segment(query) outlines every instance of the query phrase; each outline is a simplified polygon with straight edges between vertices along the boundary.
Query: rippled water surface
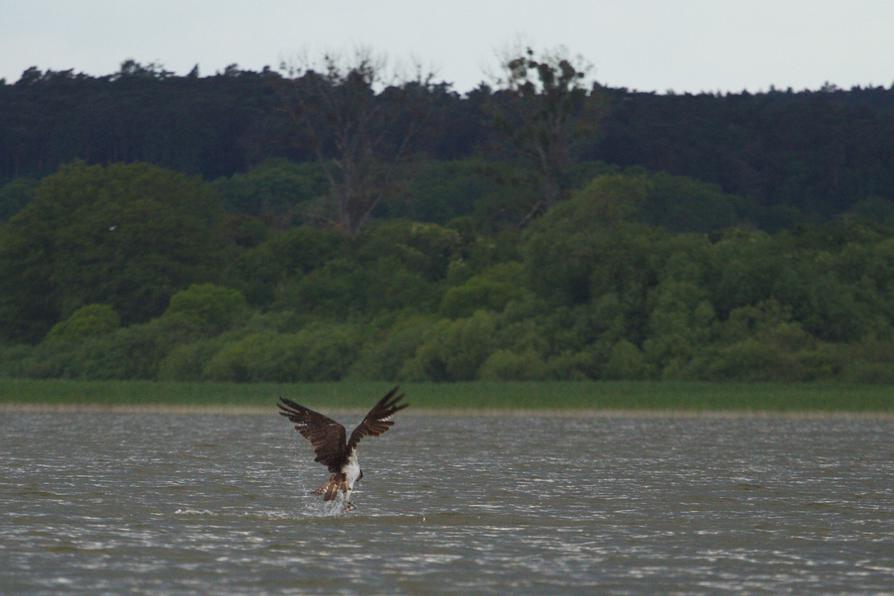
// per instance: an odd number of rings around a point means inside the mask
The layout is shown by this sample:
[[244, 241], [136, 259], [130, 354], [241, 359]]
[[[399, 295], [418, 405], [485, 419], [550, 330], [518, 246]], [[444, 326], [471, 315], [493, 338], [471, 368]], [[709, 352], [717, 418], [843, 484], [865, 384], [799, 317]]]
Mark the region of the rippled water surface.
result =
[[749, 418], [476, 417], [401, 415], [393, 431], [360, 444], [364, 477], [353, 497], [357, 511], [332, 516], [310, 492], [327, 477], [301, 438], [272, 409], [270, 415], [67, 413], [4, 413], [0, 419], [0, 592], [281, 592], [499, 592], [790, 590], [865, 592], [894, 589], [894, 422], [882, 420]]

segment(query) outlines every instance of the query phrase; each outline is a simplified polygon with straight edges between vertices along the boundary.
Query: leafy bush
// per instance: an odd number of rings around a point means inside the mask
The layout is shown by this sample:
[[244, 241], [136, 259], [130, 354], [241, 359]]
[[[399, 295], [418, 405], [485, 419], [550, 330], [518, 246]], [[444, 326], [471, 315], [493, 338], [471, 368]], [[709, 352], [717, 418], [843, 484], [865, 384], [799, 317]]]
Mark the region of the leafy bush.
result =
[[456, 230], [435, 224], [400, 220], [378, 222], [372, 226], [361, 236], [357, 250], [357, 257], [360, 262], [367, 264], [389, 257], [399, 262], [407, 269], [431, 281], [441, 280], [446, 277], [449, 265], [462, 245], [461, 236]]
[[435, 323], [431, 317], [417, 315], [398, 321], [389, 329], [380, 332], [366, 341], [349, 373], [350, 378], [366, 380], [382, 380], [395, 381], [400, 379], [401, 371], [405, 363], [412, 358], [423, 341], [427, 331]]
[[863, 383], [886, 384], [894, 384], [894, 367], [889, 363], [865, 362], [854, 362], [846, 365], [841, 375], [842, 379], [848, 382]]
[[641, 352], [635, 345], [628, 341], [622, 339], [615, 344], [610, 351], [609, 358], [602, 372], [602, 377], [606, 379], [624, 379], [631, 380], [642, 379], [646, 377], [646, 368], [645, 361]]
[[535, 351], [529, 351], [518, 353], [508, 350], [497, 350], [490, 355], [481, 366], [478, 378], [482, 380], [507, 381], [511, 380], [518, 381], [538, 380], [544, 378], [547, 368], [542, 358]]
[[339, 258], [329, 262], [321, 268], [304, 275], [290, 278], [277, 288], [276, 298], [273, 307], [279, 310], [291, 310], [302, 313], [312, 314], [321, 317], [344, 317], [364, 312], [367, 307], [366, 300], [367, 272], [352, 260]]
[[371, 314], [400, 312], [405, 311], [428, 312], [433, 311], [440, 297], [441, 285], [406, 267], [402, 261], [394, 257], [384, 257], [371, 264], [367, 269], [363, 291], [365, 296], [357, 301], [365, 304], [367, 312]]
[[601, 366], [604, 359], [602, 355], [595, 350], [575, 351], [566, 350], [548, 359], [547, 364], [547, 378], [557, 380], [575, 380], [598, 379], [601, 375]]
[[698, 359], [693, 364], [697, 377], [712, 380], [765, 381], [773, 380], [782, 381], [792, 381], [803, 380], [805, 376], [796, 358], [789, 354], [753, 338], [749, 338], [711, 351], [709, 355]]
[[189, 319], [195, 328], [199, 329], [203, 334], [212, 335], [218, 334], [245, 319], [249, 311], [247, 302], [237, 290], [222, 287], [211, 284], [193, 284], [187, 289], [173, 295], [163, 318], [172, 318]]
[[440, 313], [450, 318], [469, 317], [477, 310], [482, 309], [500, 312], [510, 301], [521, 299], [526, 292], [521, 286], [524, 281], [524, 275], [522, 263], [513, 262], [496, 265], [477, 275], [471, 277], [461, 285], [450, 288], [443, 294], [440, 306]]
[[450, 321], [442, 320], [428, 329], [425, 333], [423, 342], [416, 351], [414, 357], [407, 362], [401, 372], [401, 377], [410, 380], [449, 381], [473, 380], [477, 377], [479, 369], [495, 347], [496, 320], [493, 314], [478, 310], [472, 317]]
[[221, 337], [196, 341], [174, 347], [161, 361], [158, 368], [158, 379], [174, 381], [200, 381], [204, 379], [204, 370], [208, 363], [221, 348], [223, 344]]
[[359, 330], [351, 326], [336, 324], [330, 325], [318, 324], [293, 334], [253, 333], [233, 342], [224, 344], [210, 359], [205, 366], [203, 376], [208, 380], [243, 382], [262, 381], [295, 382], [335, 381], [341, 379], [347, 372], [356, 357], [360, 335]]
[[112, 332], [120, 326], [120, 318], [111, 306], [100, 304], [91, 304], [78, 309], [67, 319], [58, 323], [52, 327], [46, 337], [46, 341], [59, 341], [80, 342], [87, 338], [104, 335]]
[[648, 338], [643, 343], [644, 352], [650, 367], [667, 377], [677, 376], [702, 346], [708, 343], [711, 337], [715, 314], [704, 289], [690, 282], [683, 282], [667, 279], [654, 290], [653, 305], [649, 318]]
[[252, 305], [266, 306], [273, 302], [276, 288], [287, 280], [298, 279], [312, 271], [323, 267], [332, 260], [343, 258], [347, 255], [347, 247], [345, 239], [336, 232], [302, 226], [274, 234], [261, 244], [240, 253], [236, 259], [230, 263], [226, 273], [227, 285], [239, 289]]

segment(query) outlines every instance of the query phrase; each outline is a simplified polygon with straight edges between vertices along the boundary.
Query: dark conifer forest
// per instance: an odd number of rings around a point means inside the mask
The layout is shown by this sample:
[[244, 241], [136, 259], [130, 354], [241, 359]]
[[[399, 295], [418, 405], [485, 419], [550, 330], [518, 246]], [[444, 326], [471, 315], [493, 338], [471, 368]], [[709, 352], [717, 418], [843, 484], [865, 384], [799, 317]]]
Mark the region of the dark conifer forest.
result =
[[30, 68], [15, 82], [0, 83], [0, 377], [211, 380], [217, 381], [646, 379], [894, 382], [894, 87], [700, 94], [647, 93], [592, 84], [573, 61], [528, 53], [506, 63], [504, 77], [464, 94], [427, 75], [384, 81], [375, 63], [363, 61], [295, 71], [227, 69], [212, 76], [180, 75], [129, 60], [108, 77]]

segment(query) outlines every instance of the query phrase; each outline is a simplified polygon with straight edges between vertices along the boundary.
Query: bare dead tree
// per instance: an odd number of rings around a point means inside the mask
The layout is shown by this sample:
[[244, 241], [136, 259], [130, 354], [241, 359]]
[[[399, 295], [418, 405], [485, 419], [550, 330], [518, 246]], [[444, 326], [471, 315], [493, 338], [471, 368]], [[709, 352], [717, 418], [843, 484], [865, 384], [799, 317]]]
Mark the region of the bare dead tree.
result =
[[580, 57], [570, 58], [564, 49], [538, 55], [530, 48], [509, 53], [501, 60], [501, 74], [496, 78], [497, 88], [490, 110], [497, 130], [501, 131], [522, 158], [532, 166], [538, 181], [540, 198], [524, 219], [523, 224], [553, 205], [564, 196], [566, 175], [571, 162], [571, 146], [577, 138], [593, 134], [606, 110], [606, 102], [595, 83], [589, 90], [586, 84], [591, 67]]
[[350, 235], [355, 235], [370, 218], [374, 210], [398, 186], [400, 165], [411, 157], [413, 148], [428, 119], [430, 104], [427, 96], [431, 89], [433, 75], [418, 68], [412, 78], [388, 75], [384, 60], [362, 49], [349, 62], [327, 53], [315, 67], [307, 62], [297, 67], [283, 67], [288, 75], [281, 84], [282, 105], [294, 130], [293, 142], [310, 146], [329, 183], [329, 193], [317, 219]]

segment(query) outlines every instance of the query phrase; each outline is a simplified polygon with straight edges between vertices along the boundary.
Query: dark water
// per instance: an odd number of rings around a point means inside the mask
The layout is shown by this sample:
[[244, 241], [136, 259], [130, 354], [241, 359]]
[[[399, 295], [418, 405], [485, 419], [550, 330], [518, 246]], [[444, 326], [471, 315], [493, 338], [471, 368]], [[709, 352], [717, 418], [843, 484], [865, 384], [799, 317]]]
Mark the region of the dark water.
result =
[[356, 512], [332, 516], [310, 492], [327, 476], [287, 422], [271, 412], [269, 416], [78, 413], [3, 413], [0, 419], [0, 592], [339, 592], [471, 592], [790, 591], [865, 592], [894, 590], [894, 422], [846, 419], [550, 418], [401, 416], [393, 432], [360, 444], [364, 478], [354, 496]]

